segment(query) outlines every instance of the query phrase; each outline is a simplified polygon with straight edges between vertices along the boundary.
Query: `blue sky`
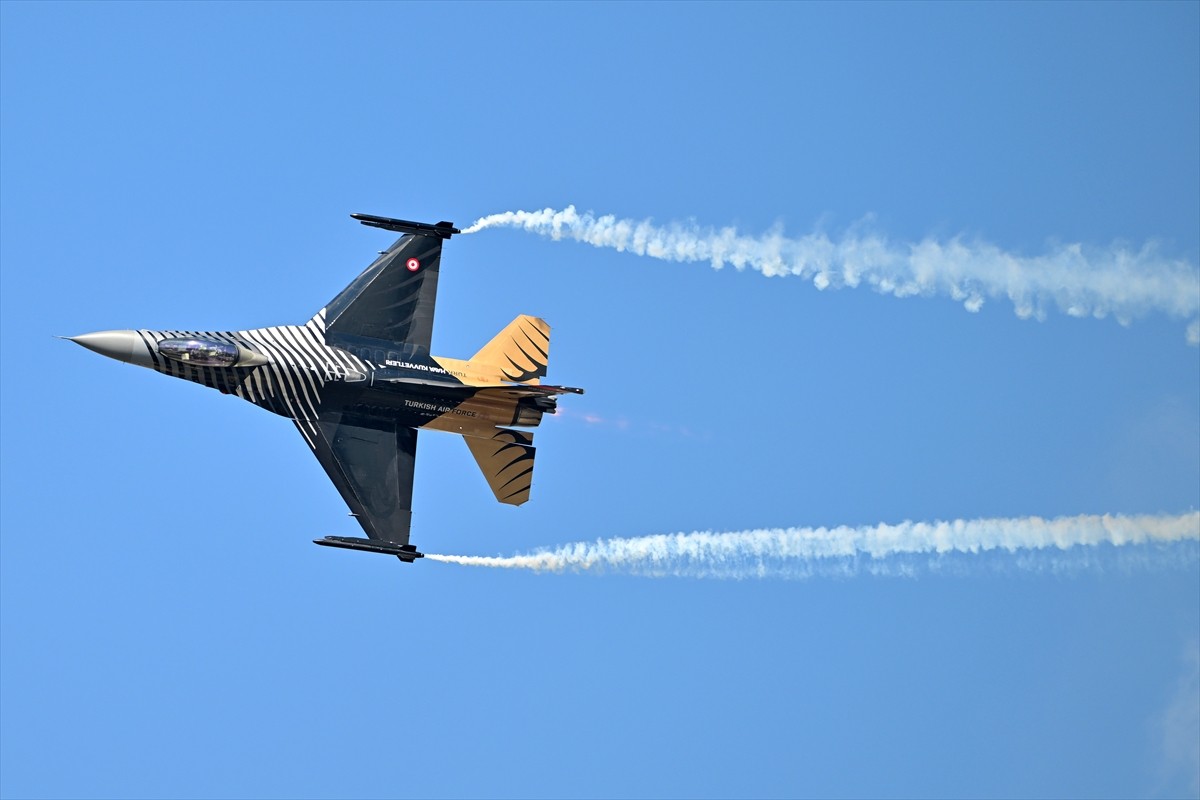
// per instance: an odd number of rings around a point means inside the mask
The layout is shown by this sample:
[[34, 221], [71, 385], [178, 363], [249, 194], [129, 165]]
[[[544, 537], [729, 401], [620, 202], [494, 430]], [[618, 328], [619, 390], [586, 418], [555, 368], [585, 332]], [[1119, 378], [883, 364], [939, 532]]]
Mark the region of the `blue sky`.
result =
[[[772, 4], [702, 5], [68, 4], [0, 3], [0, 268], [3, 340], [0, 603], [0, 792], [4, 797], [1193, 796], [1200, 792], [1200, 576], [1195, 547], [1106, 549], [1063, 567], [986, 553], [903, 577], [718, 580], [492, 570], [323, 550], [311, 538], [358, 533], [336, 492], [289, 423], [229, 397], [97, 357], [51, 336], [115, 328], [231, 329], [306, 321], [392, 240], [349, 220], [351, 211], [462, 224], [505, 210], [556, 208], [793, 237], [867, 231], [898, 245], [959, 237], [1029, 259], [1077, 242], [1094, 253], [1154, 245], [1156, 257], [1195, 272], [1200, 252], [1200, 4]], [[461, 441], [423, 434], [415, 487], [414, 542], [431, 552], [505, 556], [580, 541], [663, 533], [1087, 514], [1184, 514], [1200, 506], [1200, 355], [1184, 338], [1189, 319], [1151, 308], [1127, 325], [1057, 312], [1026, 321], [1002, 298], [973, 313], [942, 294], [899, 299], [864, 287], [817, 290], [811, 279], [669, 262], [500, 227], [451, 240], [443, 258], [434, 353], [466, 358], [518, 313], [541, 315], [555, 327], [549, 380], [588, 389], [541, 427], [533, 501], [518, 509], [496, 505]], [[199, 481], [223, 487], [201, 503], [185, 490]]]

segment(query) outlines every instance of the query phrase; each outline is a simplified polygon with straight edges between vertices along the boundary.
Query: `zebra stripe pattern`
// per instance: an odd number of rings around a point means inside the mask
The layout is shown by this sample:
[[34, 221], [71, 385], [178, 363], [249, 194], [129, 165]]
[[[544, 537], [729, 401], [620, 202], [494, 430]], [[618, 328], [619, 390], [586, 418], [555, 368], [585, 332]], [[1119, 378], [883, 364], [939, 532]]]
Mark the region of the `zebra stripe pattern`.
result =
[[[338, 372], [368, 372], [371, 365], [356, 355], [325, 345], [325, 308], [303, 326], [279, 326], [230, 332], [182, 330], [142, 330], [136, 331], [148, 348], [155, 370], [238, 396], [268, 410], [299, 422], [316, 420], [319, 414], [323, 387]], [[235, 369], [192, 365], [160, 356], [156, 344], [169, 338], [198, 338], [233, 344], [268, 357], [269, 363], [258, 367]], [[312, 432], [297, 424], [309, 444], [313, 444]]]

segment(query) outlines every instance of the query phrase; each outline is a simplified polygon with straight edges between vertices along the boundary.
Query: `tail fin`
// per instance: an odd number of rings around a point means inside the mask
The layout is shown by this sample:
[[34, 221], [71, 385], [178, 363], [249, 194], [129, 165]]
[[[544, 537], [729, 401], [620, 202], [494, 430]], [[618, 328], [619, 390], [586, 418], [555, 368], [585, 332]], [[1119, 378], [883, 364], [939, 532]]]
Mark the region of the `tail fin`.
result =
[[502, 503], [520, 505], [527, 501], [530, 495], [535, 454], [532, 433], [502, 428], [497, 430], [489, 439], [465, 434], [464, 439], [476, 460], [496, 498]]
[[471, 365], [487, 365], [497, 367], [503, 375], [502, 380], [524, 383], [537, 383], [547, 373], [550, 339], [550, 326], [542, 319], [521, 314], [509, 324], [470, 359]]

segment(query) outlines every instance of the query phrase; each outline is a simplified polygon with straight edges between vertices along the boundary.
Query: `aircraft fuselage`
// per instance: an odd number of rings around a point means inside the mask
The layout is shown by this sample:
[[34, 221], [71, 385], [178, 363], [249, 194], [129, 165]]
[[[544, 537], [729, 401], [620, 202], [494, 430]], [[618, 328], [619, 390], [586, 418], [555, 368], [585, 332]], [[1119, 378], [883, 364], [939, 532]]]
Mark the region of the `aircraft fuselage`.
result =
[[[85, 334], [71, 339], [98, 353], [238, 396], [267, 410], [292, 419], [316, 419], [325, 407], [334, 407], [359, 417], [402, 425], [457, 433], [512, 425], [538, 426], [544, 411], [553, 409], [553, 399], [508, 399], [476, 396], [480, 386], [463, 383], [468, 374], [455, 366], [466, 362], [430, 356], [423, 348], [410, 344], [332, 333], [320, 336], [320, 316], [305, 326], [285, 326], [235, 331], [124, 330]], [[168, 356], [169, 344], [176, 341], [233, 345], [239, 360], [230, 365], [201, 362], [216, 359], [206, 353]]]
[[551, 329], [544, 319], [523, 314], [516, 317], [467, 361], [429, 355], [443, 242], [459, 232], [450, 222], [428, 224], [367, 215], [353, 215], [365, 225], [404, 233], [306, 324], [228, 331], [110, 330], [68, 338], [102, 355], [217, 389], [292, 420], [368, 538], [326, 536], [316, 544], [395, 555], [408, 563], [421, 556], [410, 539], [413, 479], [419, 429], [431, 429], [460, 434], [498, 502], [516, 507], [529, 500], [536, 452], [531, 431], [513, 429], [539, 425], [544, 412], [555, 412], [557, 395], [582, 393], [581, 389], [541, 384], [548, 365]]

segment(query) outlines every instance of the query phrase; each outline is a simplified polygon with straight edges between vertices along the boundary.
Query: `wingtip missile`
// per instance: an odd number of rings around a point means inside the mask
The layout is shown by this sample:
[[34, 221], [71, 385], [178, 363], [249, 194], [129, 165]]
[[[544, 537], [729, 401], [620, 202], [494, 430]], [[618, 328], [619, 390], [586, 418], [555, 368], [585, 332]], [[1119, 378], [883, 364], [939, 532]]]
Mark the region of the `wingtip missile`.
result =
[[327, 536], [321, 539], [313, 539], [314, 544], [331, 547], [377, 553], [397, 556], [402, 561], [406, 563], [412, 563], [419, 558], [423, 558], [424, 554], [417, 551], [415, 545], [401, 545], [397, 543], [374, 539], [368, 539], [353, 537]]
[[449, 240], [453, 234], [460, 234], [461, 230], [455, 228], [451, 222], [443, 221], [433, 224], [402, 220], [366, 214], [354, 213], [349, 216], [365, 225], [403, 233], [408, 233], [427, 236], [435, 236]]

